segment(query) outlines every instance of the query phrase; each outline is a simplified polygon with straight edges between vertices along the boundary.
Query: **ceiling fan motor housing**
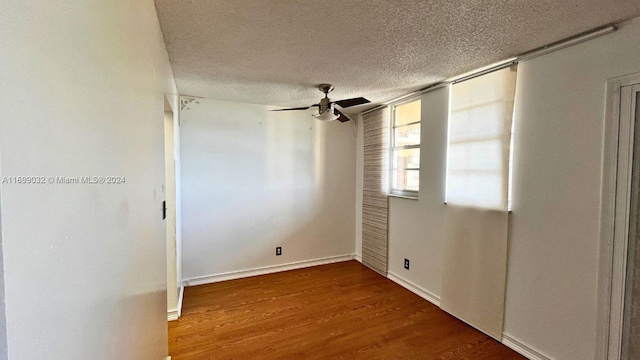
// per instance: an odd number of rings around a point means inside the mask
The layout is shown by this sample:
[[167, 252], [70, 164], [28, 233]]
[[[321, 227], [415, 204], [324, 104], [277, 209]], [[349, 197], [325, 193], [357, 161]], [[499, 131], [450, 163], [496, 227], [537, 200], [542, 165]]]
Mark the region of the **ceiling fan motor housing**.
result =
[[321, 98], [319, 105], [319, 113], [321, 114], [328, 110], [333, 110], [333, 105], [331, 102], [330, 98], [326, 97], [322, 99]]

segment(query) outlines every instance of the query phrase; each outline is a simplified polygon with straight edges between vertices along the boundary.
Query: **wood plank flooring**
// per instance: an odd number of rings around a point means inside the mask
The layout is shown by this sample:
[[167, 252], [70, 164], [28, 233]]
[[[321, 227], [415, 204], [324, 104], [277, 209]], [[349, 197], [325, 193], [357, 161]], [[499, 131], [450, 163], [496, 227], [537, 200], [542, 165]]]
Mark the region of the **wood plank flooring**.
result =
[[442, 311], [430, 303], [355, 261], [340, 263], [186, 288], [181, 320], [169, 322], [169, 350], [172, 360], [237, 359], [479, 359], [526, 359], [506, 347]]

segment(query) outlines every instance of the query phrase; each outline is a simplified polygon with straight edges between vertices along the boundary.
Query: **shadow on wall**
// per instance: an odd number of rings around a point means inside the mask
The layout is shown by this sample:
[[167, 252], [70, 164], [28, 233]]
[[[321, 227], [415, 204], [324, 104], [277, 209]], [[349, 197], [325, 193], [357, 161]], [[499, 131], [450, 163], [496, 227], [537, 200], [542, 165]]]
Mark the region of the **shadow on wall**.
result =
[[[155, 354], [153, 358], [164, 358], [166, 354], [166, 337], [147, 337], [137, 331], [135, 325], [147, 321], [150, 329], [166, 329], [166, 318], [154, 317], [155, 323], [149, 321], [148, 312], [159, 313], [166, 313], [166, 294], [162, 291], [139, 294], [119, 300], [116, 307], [125, 311], [120, 311], [112, 316], [107, 322], [87, 322], [82, 330], [68, 332], [75, 336], [82, 334], [82, 344], [88, 348], [99, 348], [98, 344], [108, 343], [114, 351], [114, 355], [121, 354], [115, 358], [125, 359], [143, 359]], [[107, 307], [111, 308], [114, 304], [97, 303], [98, 310]], [[132, 354], [129, 349], [137, 349], [140, 353]], [[96, 353], [94, 358], [101, 358], [104, 353]], [[145, 311], [138, 311], [141, 309], [148, 309]], [[123, 335], [123, 331], [130, 332]]]

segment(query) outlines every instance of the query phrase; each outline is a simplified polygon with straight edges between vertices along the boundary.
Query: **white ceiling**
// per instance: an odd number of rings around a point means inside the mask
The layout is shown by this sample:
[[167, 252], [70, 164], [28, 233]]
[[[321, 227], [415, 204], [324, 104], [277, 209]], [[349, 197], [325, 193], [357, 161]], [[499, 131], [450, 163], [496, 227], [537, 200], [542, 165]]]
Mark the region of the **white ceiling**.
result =
[[[640, 0], [401, 0], [397, 1], [383, 0], [256, 0], [252, 1], [230, 0], [155, 0], [162, 30], [179, 91], [183, 95], [283, 106], [304, 106], [316, 103], [323, 96], [315, 87], [321, 83], [333, 83], [337, 89], [330, 95], [333, 100], [363, 96], [375, 103], [383, 102], [447, 78], [493, 63], [594, 28], [640, 15]], [[368, 106], [355, 107], [358, 112]]]

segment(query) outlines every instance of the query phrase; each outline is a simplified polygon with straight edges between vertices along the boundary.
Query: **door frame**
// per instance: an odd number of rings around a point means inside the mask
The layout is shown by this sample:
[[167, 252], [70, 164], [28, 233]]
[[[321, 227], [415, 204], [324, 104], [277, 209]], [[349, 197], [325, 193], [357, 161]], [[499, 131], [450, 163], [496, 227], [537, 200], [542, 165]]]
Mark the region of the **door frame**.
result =
[[608, 80], [606, 88], [606, 105], [602, 170], [598, 285], [596, 349], [595, 360], [620, 359], [622, 351], [624, 308], [627, 271], [630, 207], [632, 180], [635, 121], [634, 114], [621, 113], [624, 89], [640, 83], [640, 73]]
[[[184, 288], [182, 284], [182, 252], [181, 215], [180, 148], [180, 124], [179, 111], [180, 97], [176, 94], [165, 94], [163, 124], [164, 154], [163, 158], [165, 166], [164, 179], [164, 192], [166, 203], [165, 236], [166, 243], [167, 281], [167, 321], [177, 320], [181, 316], [183, 295]], [[170, 132], [169, 138], [166, 133]]]

